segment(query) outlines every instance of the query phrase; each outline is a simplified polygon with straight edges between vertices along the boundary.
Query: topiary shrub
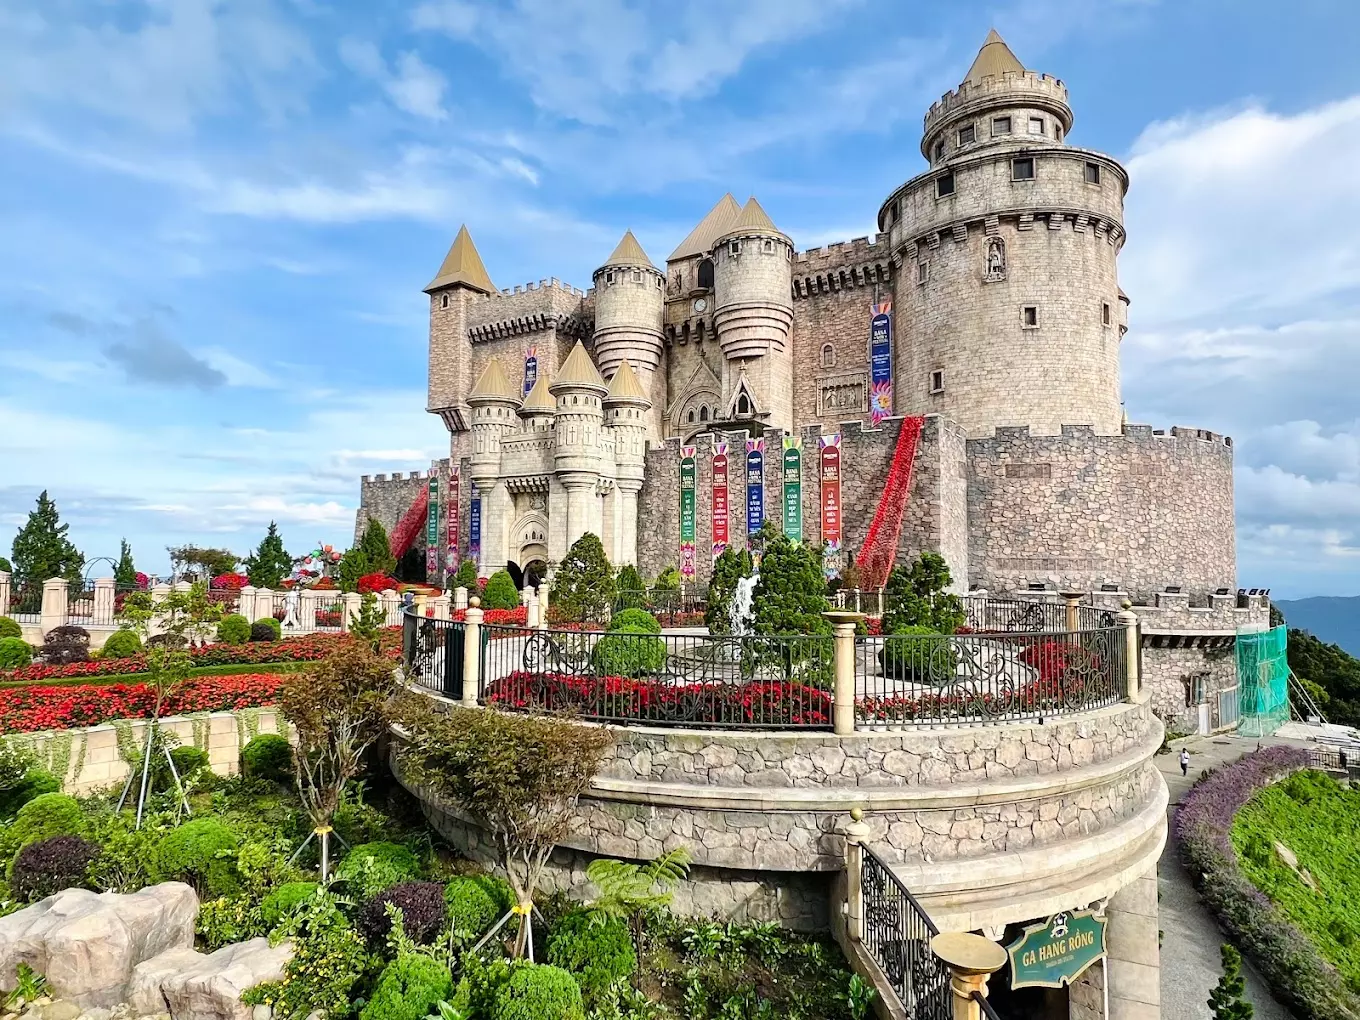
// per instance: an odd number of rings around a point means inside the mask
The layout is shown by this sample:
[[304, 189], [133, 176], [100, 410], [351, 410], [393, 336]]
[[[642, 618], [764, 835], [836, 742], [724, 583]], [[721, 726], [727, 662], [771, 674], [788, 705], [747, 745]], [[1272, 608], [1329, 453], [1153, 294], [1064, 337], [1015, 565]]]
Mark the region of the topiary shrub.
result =
[[318, 883], [300, 881], [284, 883], [264, 898], [260, 905], [261, 914], [265, 922], [272, 928], [288, 917], [302, 903], [310, 898], [318, 888]]
[[[639, 625], [627, 625], [617, 628], [611, 627], [610, 632], [600, 639], [592, 653], [592, 660], [595, 670], [602, 675], [636, 677], [659, 673], [666, 661], [666, 647], [664, 639], [648, 627]], [[642, 612], [637, 610], [629, 610], [625, 612]]]
[[352, 892], [363, 898], [369, 898], [398, 883], [411, 881], [419, 877], [420, 865], [416, 856], [407, 847], [387, 842], [374, 842], [355, 846], [341, 861], [335, 873], [336, 880], [347, 882]]
[[400, 955], [382, 971], [371, 998], [360, 1014], [360, 1020], [423, 1020], [434, 1012], [439, 1002], [452, 996], [453, 982], [449, 969], [427, 956], [413, 953], [405, 953]]
[[108, 636], [100, 651], [100, 657], [106, 659], [119, 659], [131, 657], [142, 651], [142, 643], [140, 638], [134, 631], [127, 629], [121, 629]]
[[241, 769], [244, 776], [278, 782], [286, 782], [291, 775], [293, 763], [291, 745], [285, 737], [279, 734], [259, 734], [247, 743], [241, 753]]
[[46, 663], [61, 665], [88, 661], [90, 636], [88, 631], [81, 627], [72, 625], [63, 625], [54, 628], [46, 634], [41, 654]]
[[632, 608], [642, 609], [646, 605], [647, 587], [636, 567], [631, 564], [627, 564], [619, 569], [616, 581], [616, 592], [615, 609], [620, 611]]
[[662, 629], [660, 624], [650, 612], [640, 608], [626, 608], [614, 614], [610, 621], [608, 630], [613, 631], [629, 628], [641, 628], [632, 632], [660, 634]]
[[21, 808], [41, 795], [61, 792], [61, 781], [48, 771], [37, 767], [31, 767], [24, 772], [20, 778], [11, 785], [0, 790], [0, 818], [12, 817]]
[[30, 843], [21, 849], [15, 858], [12, 867], [11, 890], [20, 902], [33, 902], [54, 894], [62, 889], [86, 886], [86, 870], [100, 852], [97, 845], [76, 835], [63, 835]]
[[614, 603], [615, 579], [599, 536], [587, 531], [573, 544], [559, 564], [553, 581], [549, 611], [562, 621], [602, 621]]
[[436, 882], [401, 882], [391, 886], [365, 903], [356, 919], [356, 928], [375, 952], [382, 948], [391, 929], [391, 919], [386, 911], [389, 903], [400, 911], [405, 932], [415, 943], [428, 944], [435, 939], [444, 925], [446, 910], [444, 887]]
[[16, 621], [7, 616], [0, 616], [0, 639], [13, 638], [22, 638], [22, 628]]
[[216, 819], [204, 818], [187, 822], [165, 834], [152, 851], [150, 869], [157, 881], [182, 881], [192, 885], [202, 898], [213, 898], [234, 894], [239, 891], [239, 879], [231, 853], [237, 849], [238, 841], [232, 831]]
[[497, 920], [508, 912], [514, 903], [514, 896], [508, 882], [495, 876], [458, 876], [445, 884], [444, 893], [448, 919], [453, 930], [464, 941], [471, 941], [480, 937]]
[[521, 603], [521, 598], [509, 573], [503, 569], [494, 573], [489, 580], [482, 596], [482, 606], [483, 610], [496, 609], [516, 609]]
[[150, 649], [154, 648], [181, 649], [187, 647], [189, 641], [184, 635], [168, 633], [163, 633], [150, 636], [145, 643], [145, 648]]
[[0, 639], [0, 670], [14, 670], [30, 665], [32, 661], [32, 651], [29, 645], [19, 637], [6, 637]]
[[238, 614], [231, 614], [222, 618], [217, 627], [217, 639], [219, 643], [234, 645], [246, 644], [251, 639], [252, 626], [245, 616]]
[[280, 621], [271, 617], [266, 617], [255, 621], [250, 628], [249, 641], [256, 642], [276, 641], [281, 639], [282, 629]]
[[19, 808], [13, 821], [0, 836], [0, 860], [30, 844], [59, 836], [80, 834], [84, 829], [83, 811], [75, 798], [61, 793], [53, 792], [38, 795]]
[[942, 686], [952, 681], [956, 675], [958, 656], [948, 637], [927, 626], [902, 626], [899, 630], [885, 637], [879, 660], [884, 675], [896, 681], [935, 686]]
[[576, 978], [586, 1004], [592, 1004], [614, 984], [629, 977], [636, 970], [637, 960], [631, 936], [625, 923], [620, 919], [611, 917], [602, 919], [588, 911], [578, 910], [564, 915], [554, 926], [548, 942], [546, 959], [548, 963], [571, 972]]
[[580, 988], [570, 973], [555, 966], [528, 964], [514, 968], [507, 983], [497, 992], [492, 1008], [490, 1020], [584, 1020], [584, 1010]]

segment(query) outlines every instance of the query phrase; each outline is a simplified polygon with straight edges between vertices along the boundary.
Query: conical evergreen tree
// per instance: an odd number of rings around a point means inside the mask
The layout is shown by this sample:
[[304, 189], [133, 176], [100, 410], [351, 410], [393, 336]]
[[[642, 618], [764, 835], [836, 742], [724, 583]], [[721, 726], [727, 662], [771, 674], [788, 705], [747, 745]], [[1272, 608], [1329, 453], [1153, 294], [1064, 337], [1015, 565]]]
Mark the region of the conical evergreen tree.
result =
[[396, 558], [391, 553], [388, 533], [380, 521], [370, 518], [358, 546], [362, 553], [362, 560], [366, 568], [365, 573], [389, 573], [396, 567]]
[[81, 585], [84, 557], [67, 538], [69, 525], [60, 523], [57, 507], [45, 489], [38, 498], [36, 509], [30, 513], [27, 521], [17, 534], [12, 547], [13, 572], [23, 578], [25, 585], [36, 585], [40, 591], [43, 581], [53, 578], [65, 578], [74, 586]]
[[612, 606], [615, 590], [615, 579], [600, 538], [591, 532], [586, 532], [571, 547], [559, 565], [551, 587], [550, 610], [564, 620], [575, 621], [602, 621]]
[[832, 625], [821, 615], [830, 608], [825, 595], [826, 585], [819, 551], [805, 544], [795, 545], [768, 521], [756, 536], [764, 550], [759, 569], [759, 577], [753, 593], [753, 630], [758, 634], [830, 634]]
[[270, 521], [266, 535], [255, 552], [246, 558], [244, 562], [250, 582], [255, 587], [279, 588], [283, 579], [291, 573], [293, 561], [285, 549], [275, 521]]
[[1239, 951], [1231, 945], [1226, 943], [1221, 946], [1223, 974], [1216, 986], [1212, 989], [1208, 1002], [1215, 1020], [1252, 1020], [1255, 1008], [1243, 999], [1245, 984], [1241, 971], [1242, 961]]
[[132, 556], [130, 545], [125, 539], [120, 539], [120, 556], [114, 570], [114, 581], [117, 586], [127, 589], [135, 587], [137, 582], [137, 573]]

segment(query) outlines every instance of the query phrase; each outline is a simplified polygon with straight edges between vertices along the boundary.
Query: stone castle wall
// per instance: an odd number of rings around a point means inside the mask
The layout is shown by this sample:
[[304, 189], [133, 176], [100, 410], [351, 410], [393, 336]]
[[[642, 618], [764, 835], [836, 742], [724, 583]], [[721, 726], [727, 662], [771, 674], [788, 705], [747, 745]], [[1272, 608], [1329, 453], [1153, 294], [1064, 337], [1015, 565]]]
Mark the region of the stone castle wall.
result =
[[362, 476], [360, 487], [360, 505], [356, 513], [354, 544], [358, 544], [370, 519], [377, 519], [390, 534], [396, 525], [428, 482], [430, 473], [428, 469], [423, 471], [402, 472]]

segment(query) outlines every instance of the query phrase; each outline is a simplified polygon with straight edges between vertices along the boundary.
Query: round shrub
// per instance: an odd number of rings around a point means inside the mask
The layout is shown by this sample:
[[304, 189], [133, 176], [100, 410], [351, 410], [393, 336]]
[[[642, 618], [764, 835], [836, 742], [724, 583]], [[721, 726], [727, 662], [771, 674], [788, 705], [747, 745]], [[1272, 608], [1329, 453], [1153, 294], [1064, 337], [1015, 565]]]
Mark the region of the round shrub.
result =
[[44, 794], [61, 792], [61, 780], [46, 770], [34, 767], [28, 769], [16, 784], [6, 789], [0, 789], [0, 818], [12, 817], [21, 807]]
[[63, 835], [27, 844], [15, 857], [12, 868], [12, 890], [18, 900], [32, 902], [50, 896], [63, 889], [85, 885], [87, 868], [100, 852], [97, 845], [76, 835]]
[[448, 918], [454, 931], [476, 940], [497, 920], [508, 912], [514, 903], [513, 893], [508, 883], [494, 875], [458, 876], [445, 884], [444, 893]]
[[292, 773], [292, 750], [289, 741], [281, 734], [259, 734], [247, 743], [241, 753], [241, 768], [244, 776], [280, 782], [285, 782]]
[[521, 597], [510, 574], [503, 569], [494, 573], [489, 580], [482, 596], [482, 609], [515, 609], [521, 605]]
[[260, 907], [263, 919], [272, 928], [291, 915], [298, 906], [313, 895], [318, 887], [317, 883], [300, 881], [284, 883], [264, 898]]
[[121, 629], [108, 636], [100, 652], [101, 659], [119, 659], [131, 657], [139, 653], [142, 649], [142, 641], [136, 633], [127, 629]]
[[192, 885], [203, 899], [235, 894], [240, 888], [232, 853], [236, 850], [238, 843], [235, 835], [222, 822], [206, 818], [187, 822], [165, 834], [153, 850], [151, 857], [151, 871], [158, 881], [182, 881]]
[[601, 918], [592, 916], [591, 912], [577, 910], [564, 915], [554, 927], [548, 942], [546, 961], [570, 972], [576, 977], [585, 1001], [592, 1003], [618, 981], [628, 978], [637, 968], [636, 954], [627, 926], [618, 918]]
[[641, 632], [656, 634], [661, 633], [661, 625], [652, 614], [641, 608], [627, 608], [615, 614], [611, 619], [608, 629], [613, 631], [636, 627], [641, 628]]
[[427, 945], [437, 937], [444, 924], [446, 909], [443, 886], [433, 882], [403, 882], [391, 886], [365, 903], [356, 920], [356, 928], [374, 951], [382, 948], [391, 929], [391, 920], [387, 912], [387, 904], [395, 906], [401, 914], [404, 931], [414, 942]]
[[611, 625], [610, 632], [601, 638], [594, 649], [592, 657], [595, 668], [600, 674], [633, 677], [659, 673], [665, 664], [666, 656], [665, 640], [644, 625], [626, 625], [616, 628]]
[[30, 844], [58, 836], [79, 834], [84, 828], [84, 819], [80, 805], [73, 797], [55, 792], [42, 794], [25, 803], [18, 811], [13, 822], [0, 839], [10, 853], [19, 850]]
[[81, 627], [73, 625], [63, 625], [54, 628], [46, 634], [41, 654], [46, 663], [60, 665], [88, 661], [90, 636], [88, 631]]
[[0, 639], [0, 670], [9, 670], [18, 669], [29, 665], [32, 661], [32, 651], [29, 645], [19, 637], [5, 637]]
[[438, 1003], [452, 996], [453, 982], [449, 969], [425, 955], [408, 953], [400, 955], [384, 969], [369, 1001], [360, 1014], [360, 1020], [423, 1020], [434, 1011]]
[[336, 871], [336, 881], [346, 881], [354, 893], [363, 898], [371, 897], [399, 882], [409, 882], [419, 877], [420, 865], [415, 855], [406, 847], [387, 842], [373, 842], [355, 846], [341, 861]]
[[506, 984], [496, 995], [491, 1012], [491, 1020], [585, 1020], [580, 988], [570, 973], [555, 966], [530, 964], [515, 968]]
[[222, 618], [217, 627], [217, 640], [221, 643], [233, 645], [245, 644], [250, 640], [252, 627], [247, 618], [239, 614], [231, 614]]
[[22, 638], [22, 628], [16, 621], [7, 616], [0, 616], [0, 639], [13, 638]]
[[157, 648], [164, 648], [177, 649], [187, 647], [188, 639], [182, 635], [164, 633], [150, 636], [145, 643], [146, 649]]
[[256, 621], [250, 626], [249, 641], [256, 642], [276, 641], [281, 639], [282, 630], [280, 621], [271, 617], [266, 617]]
[[926, 626], [906, 626], [885, 638], [879, 657], [884, 675], [894, 680], [932, 686], [942, 686], [954, 680], [957, 667], [957, 653], [946, 636]]

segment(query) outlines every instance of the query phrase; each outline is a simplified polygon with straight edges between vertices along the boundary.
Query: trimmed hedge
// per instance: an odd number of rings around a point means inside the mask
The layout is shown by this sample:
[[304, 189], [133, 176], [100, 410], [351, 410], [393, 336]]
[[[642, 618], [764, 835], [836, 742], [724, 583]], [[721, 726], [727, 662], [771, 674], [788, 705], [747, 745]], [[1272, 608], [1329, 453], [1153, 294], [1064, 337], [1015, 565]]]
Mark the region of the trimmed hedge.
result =
[[40, 794], [22, 806], [6, 831], [0, 832], [0, 859], [21, 850], [28, 845], [58, 836], [80, 834], [84, 829], [84, 816], [80, 804], [71, 796], [55, 792]]
[[219, 642], [234, 645], [245, 644], [251, 639], [252, 626], [245, 616], [238, 614], [231, 614], [222, 618], [217, 627], [217, 638]]
[[264, 779], [279, 782], [286, 782], [291, 775], [293, 764], [292, 749], [288, 739], [279, 734], [262, 734], [250, 739], [241, 752], [241, 771], [247, 777]]
[[280, 640], [282, 636], [282, 629], [280, 621], [271, 617], [265, 617], [256, 621], [250, 626], [249, 642], [267, 642]]
[[305, 881], [283, 883], [264, 898], [260, 906], [261, 914], [266, 923], [272, 928], [291, 915], [296, 908], [314, 894], [318, 887], [318, 883]]
[[76, 835], [63, 835], [28, 844], [15, 857], [12, 868], [12, 891], [20, 902], [34, 902], [67, 888], [84, 886], [86, 872], [90, 864], [100, 853], [100, 847]]
[[44, 794], [61, 792], [61, 781], [44, 768], [32, 767], [27, 770], [15, 786], [0, 791], [0, 818], [7, 818], [13, 815], [26, 804]]
[[507, 571], [501, 570], [494, 573], [489, 580], [482, 596], [481, 608], [485, 610], [496, 609], [510, 610], [519, 607], [521, 603], [520, 593], [516, 590], [513, 579]]
[[446, 883], [444, 889], [448, 918], [453, 929], [467, 939], [476, 940], [497, 920], [512, 908], [514, 901], [513, 891], [505, 880], [489, 875], [455, 877]]
[[[592, 664], [599, 674], [634, 678], [661, 673], [666, 661], [666, 643], [659, 635], [659, 624], [654, 632], [644, 624], [625, 624], [616, 628], [611, 622], [610, 631], [600, 639], [592, 653]], [[625, 610], [627, 614], [643, 612], [639, 610]]]
[[99, 652], [99, 659], [123, 659], [136, 655], [142, 651], [142, 642], [140, 638], [133, 630], [121, 629], [108, 636]]
[[399, 956], [383, 970], [369, 1001], [360, 1014], [360, 1020], [423, 1020], [434, 1011], [438, 1004], [452, 995], [453, 983], [449, 969], [427, 956], [408, 953]]
[[662, 629], [660, 624], [651, 613], [640, 607], [626, 608], [611, 616], [608, 631], [620, 631], [632, 628], [639, 628], [638, 632], [660, 634]]
[[7, 670], [18, 669], [29, 665], [32, 661], [32, 651], [30, 646], [19, 637], [0, 638], [0, 670]]
[[515, 967], [507, 983], [497, 992], [491, 1012], [491, 1020], [584, 1020], [584, 1010], [580, 988], [570, 973], [555, 966], [527, 964]]
[[205, 818], [186, 822], [164, 835], [151, 853], [150, 870], [158, 881], [177, 880], [187, 882], [204, 898], [232, 895], [239, 890], [239, 880], [231, 853], [237, 849], [237, 837], [224, 825], [215, 819]]
[[618, 918], [600, 918], [585, 910], [577, 910], [564, 915], [554, 927], [547, 945], [546, 962], [572, 972], [579, 984], [586, 1004], [595, 1003], [610, 987], [633, 974], [637, 967], [636, 953], [626, 924]]
[[370, 898], [398, 883], [416, 880], [420, 874], [420, 861], [407, 847], [387, 842], [371, 842], [353, 847], [340, 862], [335, 875], [336, 880], [348, 882], [355, 893], [362, 898]]
[[439, 883], [414, 881], [399, 883], [391, 886], [365, 903], [356, 919], [356, 928], [375, 952], [382, 948], [391, 930], [391, 919], [386, 911], [390, 903], [401, 913], [404, 932], [417, 944], [428, 944], [436, 938], [444, 924], [447, 909], [444, 896], [444, 889]]
[[0, 616], [0, 639], [11, 638], [22, 638], [22, 628], [16, 621], [7, 616]]

